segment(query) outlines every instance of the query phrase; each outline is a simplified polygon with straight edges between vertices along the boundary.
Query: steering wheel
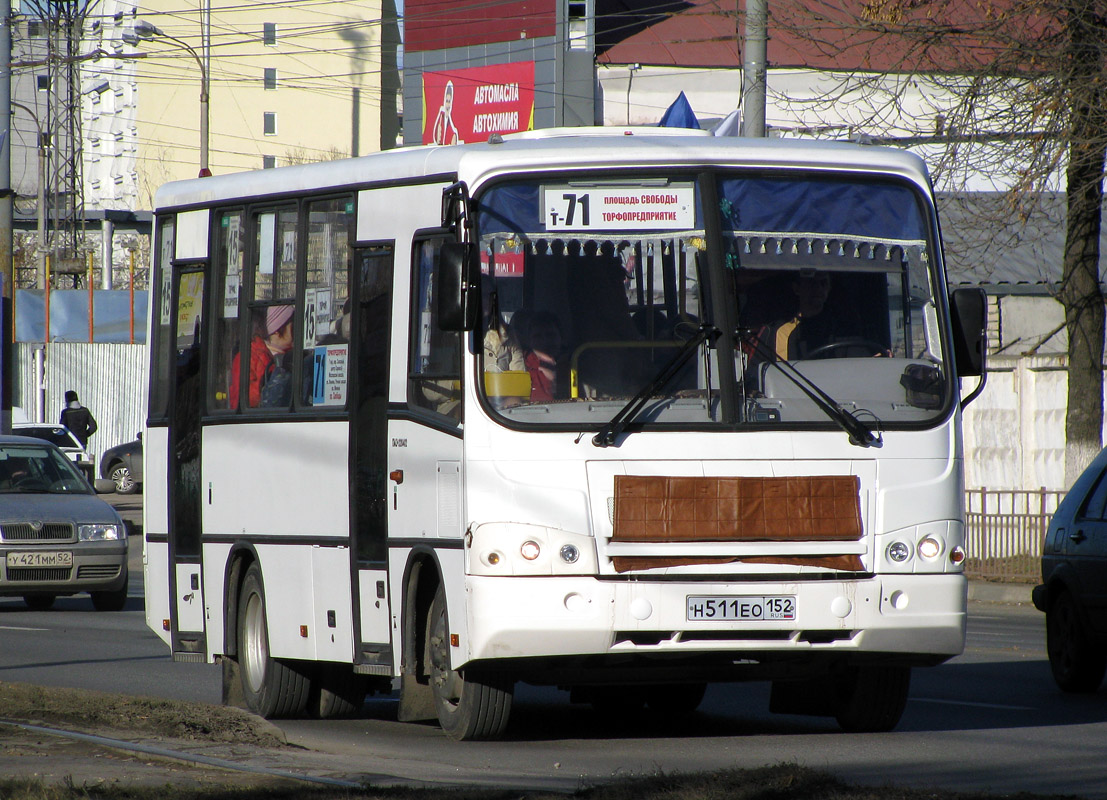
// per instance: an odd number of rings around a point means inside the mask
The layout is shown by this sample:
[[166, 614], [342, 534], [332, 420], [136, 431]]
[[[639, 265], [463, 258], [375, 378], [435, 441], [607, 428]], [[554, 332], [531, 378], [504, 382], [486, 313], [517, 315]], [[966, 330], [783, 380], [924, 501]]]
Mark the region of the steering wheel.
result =
[[12, 483], [13, 488], [39, 490], [46, 490], [48, 486], [40, 479], [33, 476], [26, 476], [15, 479]]
[[806, 358], [811, 359], [829, 358], [831, 353], [848, 348], [863, 347], [869, 350], [868, 356], [874, 356], [887, 350], [887, 346], [863, 337], [851, 337], [820, 346], [806, 354]]

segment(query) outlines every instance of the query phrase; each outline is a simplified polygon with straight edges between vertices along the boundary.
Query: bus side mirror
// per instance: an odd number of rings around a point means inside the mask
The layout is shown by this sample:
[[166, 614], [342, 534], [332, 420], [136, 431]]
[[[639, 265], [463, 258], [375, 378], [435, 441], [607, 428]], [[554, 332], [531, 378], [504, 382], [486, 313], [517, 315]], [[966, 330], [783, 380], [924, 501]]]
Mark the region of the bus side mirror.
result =
[[982, 376], [985, 370], [986, 348], [986, 298], [983, 289], [956, 289], [952, 294], [950, 300], [953, 334], [953, 343], [957, 374], [962, 377]]
[[470, 243], [457, 242], [448, 240], [440, 247], [436, 281], [439, 328], [448, 331], [467, 331], [475, 329], [479, 310], [479, 270], [475, 247]]

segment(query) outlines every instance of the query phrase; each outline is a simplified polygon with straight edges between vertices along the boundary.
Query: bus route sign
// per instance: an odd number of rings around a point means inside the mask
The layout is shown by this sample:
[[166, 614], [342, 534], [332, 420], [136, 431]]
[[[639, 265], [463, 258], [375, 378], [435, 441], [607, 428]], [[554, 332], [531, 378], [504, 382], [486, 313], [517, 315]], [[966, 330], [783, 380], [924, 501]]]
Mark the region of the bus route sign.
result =
[[546, 230], [580, 231], [613, 229], [624, 230], [687, 230], [695, 227], [694, 192], [692, 185], [670, 185], [662, 187], [579, 187], [567, 185], [563, 186], [543, 186], [542, 191], [542, 205]]

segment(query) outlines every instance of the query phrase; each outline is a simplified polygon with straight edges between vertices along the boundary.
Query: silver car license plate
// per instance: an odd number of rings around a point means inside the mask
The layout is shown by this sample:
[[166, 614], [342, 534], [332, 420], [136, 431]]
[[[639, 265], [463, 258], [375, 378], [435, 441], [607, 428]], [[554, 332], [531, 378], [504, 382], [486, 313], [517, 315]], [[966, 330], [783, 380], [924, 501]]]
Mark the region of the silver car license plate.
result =
[[690, 621], [771, 621], [794, 620], [796, 616], [796, 603], [795, 596], [686, 596], [686, 619]]
[[8, 552], [6, 559], [7, 567], [72, 567], [73, 560], [72, 551], [47, 551], [43, 552], [28, 551], [24, 552]]

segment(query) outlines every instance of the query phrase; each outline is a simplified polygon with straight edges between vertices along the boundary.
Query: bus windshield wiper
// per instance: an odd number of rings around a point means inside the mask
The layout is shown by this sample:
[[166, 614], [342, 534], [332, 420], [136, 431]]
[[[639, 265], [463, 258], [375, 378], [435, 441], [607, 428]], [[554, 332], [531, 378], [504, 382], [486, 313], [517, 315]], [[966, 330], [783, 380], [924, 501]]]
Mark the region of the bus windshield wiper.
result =
[[697, 331], [657, 373], [654, 378], [639, 391], [591, 440], [596, 447], [606, 447], [614, 445], [618, 437], [659, 389], [669, 382], [682, 368], [703, 342], [713, 340], [721, 333], [715, 326], [708, 323], [702, 323]]
[[881, 447], [883, 443], [881, 434], [874, 432], [854, 414], [843, 408], [819, 386], [801, 372], [790, 362], [765, 345], [750, 329], [740, 329], [739, 338], [750, 346], [770, 364], [774, 366], [847, 433], [851, 444], [862, 447]]

